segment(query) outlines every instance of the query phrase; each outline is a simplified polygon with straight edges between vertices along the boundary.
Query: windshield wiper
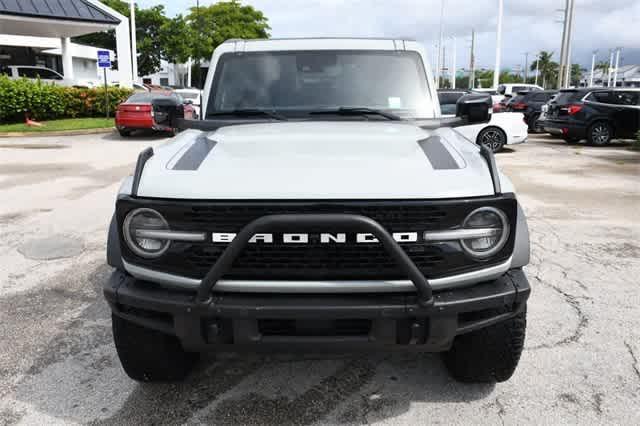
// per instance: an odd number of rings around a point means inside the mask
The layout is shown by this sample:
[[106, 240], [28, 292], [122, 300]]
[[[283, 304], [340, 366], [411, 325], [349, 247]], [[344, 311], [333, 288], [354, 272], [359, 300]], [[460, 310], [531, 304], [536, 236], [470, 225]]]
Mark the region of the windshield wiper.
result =
[[386, 119], [395, 121], [402, 120], [402, 118], [394, 114], [375, 109], [370, 108], [366, 107], [339, 107], [341, 108], [334, 109], [318, 110], [309, 112], [310, 115], [377, 115], [386, 118]]
[[229, 115], [242, 117], [259, 116], [266, 116], [273, 119], [283, 121], [289, 120], [285, 116], [269, 110], [247, 108], [245, 109], [237, 109], [225, 111], [220, 111], [208, 113], [206, 117]]

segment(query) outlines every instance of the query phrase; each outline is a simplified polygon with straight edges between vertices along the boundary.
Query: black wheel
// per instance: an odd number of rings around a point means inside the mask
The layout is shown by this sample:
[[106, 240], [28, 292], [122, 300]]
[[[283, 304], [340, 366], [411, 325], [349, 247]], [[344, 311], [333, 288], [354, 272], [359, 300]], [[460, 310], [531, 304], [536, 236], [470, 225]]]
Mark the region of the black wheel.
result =
[[125, 137], [129, 137], [131, 134], [131, 130], [126, 129], [122, 128], [124, 129], [118, 129], [120, 136]]
[[526, 312], [522, 312], [513, 318], [485, 328], [456, 337], [451, 349], [443, 354], [444, 362], [450, 374], [458, 381], [471, 383], [476, 382], [502, 382], [507, 380], [513, 375], [518, 363], [524, 346], [526, 322]]
[[198, 360], [198, 354], [184, 351], [178, 339], [173, 336], [139, 326], [112, 314], [112, 329], [115, 344], [120, 361], [124, 370], [130, 378], [142, 382], [157, 382], [178, 381], [184, 379]]
[[477, 137], [477, 144], [485, 146], [493, 152], [495, 153], [499, 152], [503, 148], [507, 141], [506, 133], [500, 129], [496, 127], [487, 127], [480, 132]]
[[590, 126], [588, 130], [587, 139], [589, 144], [596, 145], [600, 146], [608, 144], [611, 140], [613, 136], [613, 130], [609, 123], [605, 121], [597, 121]]
[[539, 120], [540, 114], [534, 114], [530, 116], [529, 121], [529, 131], [532, 133], [541, 133], [543, 130], [539, 124]]

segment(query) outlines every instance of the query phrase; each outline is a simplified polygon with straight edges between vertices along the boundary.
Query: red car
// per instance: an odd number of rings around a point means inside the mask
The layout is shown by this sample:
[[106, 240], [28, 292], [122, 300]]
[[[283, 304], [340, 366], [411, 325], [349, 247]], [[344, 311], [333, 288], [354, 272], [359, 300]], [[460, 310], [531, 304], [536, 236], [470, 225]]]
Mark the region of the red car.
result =
[[169, 119], [168, 109], [180, 105], [184, 105], [184, 119], [195, 119], [195, 109], [190, 103], [185, 101], [180, 95], [170, 92], [143, 92], [134, 94], [118, 106], [115, 117], [116, 126], [121, 136], [126, 137], [130, 135], [132, 131], [140, 129], [149, 129], [166, 132], [174, 136], [176, 129], [170, 126]]

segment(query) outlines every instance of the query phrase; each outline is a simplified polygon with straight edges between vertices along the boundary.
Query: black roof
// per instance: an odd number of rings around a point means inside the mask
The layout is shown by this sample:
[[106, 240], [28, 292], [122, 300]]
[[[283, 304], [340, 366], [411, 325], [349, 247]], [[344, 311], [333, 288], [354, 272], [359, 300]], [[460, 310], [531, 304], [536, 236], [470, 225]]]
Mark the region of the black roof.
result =
[[103, 11], [86, 0], [0, 0], [0, 14], [6, 14], [38, 18], [68, 20], [108, 24], [116, 25], [120, 23], [119, 19]]

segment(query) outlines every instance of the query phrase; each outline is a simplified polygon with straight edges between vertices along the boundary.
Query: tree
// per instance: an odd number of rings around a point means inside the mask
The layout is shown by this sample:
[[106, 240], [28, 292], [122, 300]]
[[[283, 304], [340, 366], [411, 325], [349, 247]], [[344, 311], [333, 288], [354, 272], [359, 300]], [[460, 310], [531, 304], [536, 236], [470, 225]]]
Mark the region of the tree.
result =
[[547, 89], [547, 82], [551, 81], [555, 81], [555, 76], [557, 76], [558, 70], [558, 64], [552, 60], [553, 52], [543, 51], [538, 53], [538, 58], [531, 63], [530, 70], [535, 71], [537, 67], [539, 72], [542, 77], [542, 86]]
[[[138, 75], [145, 75], [157, 72], [160, 68], [160, 61], [163, 56], [164, 46], [161, 42], [160, 32], [163, 25], [170, 20], [164, 14], [164, 6], [159, 5], [144, 9], [140, 8], [136, 5], [136, 29], [138, 64]], [[94, 33], [74, 38], [74, 42], [95, 46], [112, 50], [116, 50], [116, 43], [114, 30], [104, 32]], [[121, 0], [102, 0], [103, 3], [125, 16], [130, 17], [130, 8], [129, 4]]]
[[206, 7], [196, 8], [192, 7], [186, 19], [197, 35], [194, 39], [193, 57], [197, 59], [209, 59], [214, 49], [226, 40], [236, 38], [250, 39], [261, 38], [269, 38], [269, 29], [268, 20], [261, 11], [255, 9], [251, 6], [243, 6], [236, 0], [218, 2]]
[[573, 86], [577, 87], [580, 85], [580, 81], [583, 73], [587, 71], [578, 64], [572, 64], [571, 67], [570, 80], [570, 84]]
[[187, 62], [189, 58], [193, 56], [195, 33], [192, 27], [182, 15], [178, 15], [174, 18], [166, 21], [160, 28], [160, 43], [162, 47], [162, 57], [169, 62], [174, 63], [183, 63]]

